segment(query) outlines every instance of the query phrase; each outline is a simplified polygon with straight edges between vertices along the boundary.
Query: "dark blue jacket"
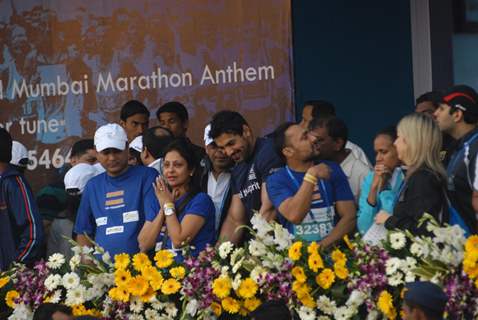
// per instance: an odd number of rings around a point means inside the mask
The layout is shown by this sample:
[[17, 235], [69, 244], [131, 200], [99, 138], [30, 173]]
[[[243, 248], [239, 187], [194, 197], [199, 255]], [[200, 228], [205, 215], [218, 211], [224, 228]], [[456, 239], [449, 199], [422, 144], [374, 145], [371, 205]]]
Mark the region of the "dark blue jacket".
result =
[[4, 270], [8, 269], [12, 262], [30, 263], [36, 260], [40, 253], [41, 244], [43, 239], [43, 228], [41, 218], [31, 189], [28, 183], [24, 177], [11, 167], [0, 175], [0, 270]]

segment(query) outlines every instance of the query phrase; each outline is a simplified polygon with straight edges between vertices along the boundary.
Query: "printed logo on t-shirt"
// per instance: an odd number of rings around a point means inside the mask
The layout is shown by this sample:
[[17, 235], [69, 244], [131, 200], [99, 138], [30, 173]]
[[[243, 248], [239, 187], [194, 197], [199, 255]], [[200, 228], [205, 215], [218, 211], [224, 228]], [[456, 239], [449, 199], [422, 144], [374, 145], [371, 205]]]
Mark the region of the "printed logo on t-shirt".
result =
[[100, 217], [96, 219], [96, 223], [98, 227], [100, 226], [107, 225], [107, 217]]
[[110, 235], [114, 234], [123, 233], [124, 231], [124, 226], [113, 226], [115, 227], [110, 227], [106, 229], [106, 235]]
[[124, 195], [124, 190], [117, 190], [119, 191], [109, 192], [106, 195], [105, 208], [106, 210], [113, 209], [121, 208], [125, 206], [123, 197]]
[[139, 214], [137, 210], [133, 211], [125, 212], [123, 214], [123, 223], [126, 223], [139, 221]]
[[256, 174], [254, 168], [254, 164], [252, 164], [248, 174], [248, 179], [249, 181], [254, 180], [258, 179], [256, 178]]

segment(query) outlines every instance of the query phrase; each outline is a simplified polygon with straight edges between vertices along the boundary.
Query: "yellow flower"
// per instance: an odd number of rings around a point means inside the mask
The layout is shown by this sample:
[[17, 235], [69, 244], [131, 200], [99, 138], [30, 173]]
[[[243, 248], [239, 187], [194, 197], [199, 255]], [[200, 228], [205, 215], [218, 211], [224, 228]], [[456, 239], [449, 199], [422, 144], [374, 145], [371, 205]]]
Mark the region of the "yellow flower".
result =
[[261, 305], [261, 301], [257, 298], [252, 298], [244, 300], [244, 307], [250, 312], [254, 311], [255, 309]]
[[156, 252], [154, 259], [158, 268], [166, 268], [170, 266], [173, 262], [174, 260], [174, 256], [172, 252], [168, 250], [162, 250]]
[[164, 280], [162, 274], [159, 272], [154, 268], [152, 268], [151, 272], [148, 272], [148, 274], [146, 278], [149, 282], [150, 286], [155, 290], [160, 290], [161, 287]]
[[291, 274], [293, 275], [296, 280], [302, 283], [306, 281], [307, 279], [307, 278], [304, 271], [302, 267], [296, 266], [291, 270]]
[[347, 258], [345, 254], [339, 249], [336, 249], [332, 252], [331, 256], [332, 260], [336, 263], [340, 263], [344, 265], [346, 264]]
[[397, 313], [393, 305], [393, 299], [391, 295], [388, 291], [385, 290], [380, 293], [379, 298], [377, 304], [379, 310], [389, 319], [395, 319], [397, 315]]
[[137, 296], [141, 296], [145, 294], [148, 289], [149, 285], [147, 280], [143, 277], [143, 276], [140, 275], [133, 277], [128, 281], [128, 289], [131, 294]]
[[114, 262], [115, 260], [114, 267], [117, 269], [126, 269], [128, 266], [130, 262], [130, 258], [128, 254], [124, 253], [120, 254], [118, 254], [114, 256]]
[[309, 269], [313, 271], [314, 272], [318, 272], [319, 269], [324, 267], [323, 261], [320, 255], [320, 254], [316, 253], [318, 254], [313, 253], [315, 254], [311, 254], [308, 259], [308, 263]]
[[475, 282], [475, 287], [478, 288], [478, 279], [476, 279]]
[[294, 281], [292, 285], [292, 290], [295, 292], [298, 299], [301, 299], [310, 293], [310, 287], [305, 283], [301, 283], [297, 281]]
[[216, 302], [212, 302], [211, 307], [211, 308], [213, 312], [216, 316], [217, 317], [219, 317], [220, 316], [222, 312], [222, 308], [220, 304]]
[[349, 236], [347, 235], [346, 234], [343, 238], [344, 241], [349, 249], [352, 250], [354, 249], [354, 245], [353, 244], [350, 240]]
[[129, 301], [130, 295], [130, 294], [127, 288], [121, 287], [112, 287], [114, 288], [110, 289], [108, 293], [111, 299], [118, 301], [125, 302], [125, 303]]
[[245, 298], [245, 299], [254, 297], [258, 289], [258, 286], [255, 281], [250, 278], [245, 278], [241, 283], [238, 288], [237, 293], [240, 297]]
[[11, 279], [7, 276], [0, 278], [0, 289], [4, 287], [10, 280]]
[[230, 278], [227, 276], [220, 276], [220, 277], [214, 280], [212, 285], [213, 293], [219, 298], [224, 298], [228, 296], [229, 296], [232, 285]]
[[478, 235], [471, 235], [467, 240], [465, 244], [465, 251], [470, 252], [478, 251]]
[[130, 272], [126, 270], [119, 269], [114, 272], [115, 280], [115, 284], [120, 287], [127, 287], [128, 283], [131, 278], [131, 274]]
[[315, 309], [316, 305], [316, 303], [313, 298], [309, 293], [307, 293], [300, 298], [300, 302], [305, 306], [312, 309]]
[[150, 267], [152, 265], [150, 260], [148, 256], [146, 254], [142, 253], [138, 253], [133, 256], [133, 265], [136, 270], [139, 271], [146, 267]]
[[15, 302], [13, 301], [19, 297], [19, 293], [18, 292], [14, 290], [9, 290], [11, 291], [8, 291], [5, 297], [5, 299], [7, 306], [13, 309], [15, 306]]
[[169, 270], [170, 275], [175, 278], [179, 280], [183, 279], [185, 276], [185, 272], [186, 274], [185, 268], [181, 266], [180, 266], [173, 268]]
[[248, 311], [245, 307], [240, 307], [239, 314], [240, 316], [245, 317], [246, 317], [249, 312]]
[[465, 264], [464, 264], [463, 268], [464, 272], [468, 275], [470, 279], [474, 279], [478, 277], [478, 265], [476, 264], [473, 266], [469, 266]]
[[316, 281], [318, 285], [324, 289], [328, 289], [333, 284], [335, 280], [335, 276], [334, 272], [330, 269], [329, 268], [325, 268], [320, 274], [316, 276]]
[[339, 279], [345, 280], [348, 276], [349, 273], [347, 268], [346, 266], [339, 263], [335, 263], [334, 266], [334, 271], [336, 275]]
[[140, 297], [141, 301], [145, 303], [150, 302], [154, 296], [155, 296], [156, 292], [151, 286], [148, 286], [148, 288], [146, 292], [141, 296]]
[[180, 290], [181, 286], [181, 285], [176, 279], [170, 278], [166, 280], [165, 280], [162, 285], [161, 288], [161, 292], [166, 295], [169, 295], [177, 293]]
[[318, 254], [319, 252], [320, 245], [314, 241], [310, 243], [307, 249], [307, 251], [309, 254], [310, 255], [314, 254]]
[[295, 241], [291, 246], [288, 251], [288, 255], [289, 257], [292, 261], [296, 261], [300, 259], [302, 254], [301, 255], [301, 251], [302, 245], [303, 245], [301, 241]]
[[77, 317], [84, 316], [91, 316], [100, 318], [102, 316], [101, 312], [96, 309], [92, 308], [93, 309], [88, 309], [82, 304], [78, 305], [74, 305], [72, 308], [72, 310], [73, 316]]
[[221, 301], [222, 307], [226, 312], [233, 314], [238, 313], [240, 309], [240, 305], [238, 301], [231, 297], [226, 297]]

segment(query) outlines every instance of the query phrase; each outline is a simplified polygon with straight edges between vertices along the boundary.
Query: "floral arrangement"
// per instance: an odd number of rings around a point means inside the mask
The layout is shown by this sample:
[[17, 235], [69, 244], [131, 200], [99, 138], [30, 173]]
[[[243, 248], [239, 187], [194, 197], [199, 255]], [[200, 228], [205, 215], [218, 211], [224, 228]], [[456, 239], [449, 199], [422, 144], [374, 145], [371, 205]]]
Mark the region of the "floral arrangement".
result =
[[295, 239], [277, 223], [269, 223], [255, 214], [250, 231], [253, 238], [240, 248], [227, 241], [216, 248], [208, 247], [197, 257], [188, 256], [180, 263], [176, 261], [174, 253], [166, 250], [157, 251], [153, 257], [140, 253], [133, 255], [122, 254], [114, 256], [114, 261], [100, 248], [74, 247], [74, 257], [68, 262], [61, 254], [55, 254], [29, 268], [18, 264], [0, 276], [0, 297], [12, 311], [9, 319], [31, 319], [34, 311], [42, 302], [61, 303], [72, 307], [74, 315], [91, 315], [105, 319], [214, 319], [226, 313], [228, 318], [243, 319], [266, 301], [281, 300], [303, 320], [322, 319], [399, 319], [405, 283], [417, 280], [427, 280], [440, 284], [449, 298], [446, 308], [446, 319], [478, 318], [478, 236], [464, 237], [463, 230], [456, 226], [440, 226], [427, 214], [423, 220], [429, 235], [414, 236], [408, 232], [391, 231], [381, 245], [371, 245], [357, 238], [351, 240], [345, 237], [343, 243], [331, 248], [321, 248], [316, 242], [308, 243]]

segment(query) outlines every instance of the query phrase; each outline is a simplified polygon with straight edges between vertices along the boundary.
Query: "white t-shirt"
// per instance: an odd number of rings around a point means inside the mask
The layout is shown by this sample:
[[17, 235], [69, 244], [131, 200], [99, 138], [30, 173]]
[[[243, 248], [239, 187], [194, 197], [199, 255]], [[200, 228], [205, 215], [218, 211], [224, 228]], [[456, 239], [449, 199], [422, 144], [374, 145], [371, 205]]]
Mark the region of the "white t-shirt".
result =
[[352, 151], [349, 154], [340, 165], [345, 174], [346, 175], [356, 202], [357, 203], [359, 198], [361, 186], [366, 176], [367, 176], [371, 169], [369, 166], [357, 158]]
[[228, 188], [230, 187], [230, 183], [231, 175], [229, 172], [223, 172], [218, 176], [217, 181], [215, 178], [211, 170], [208, 175], [207, 192], [211, 198], [214, 204], [215, 208], [215, 227], [217, 232], [218, 230], [221, 218], [222, 208], [224, 204], [225, 199], [227, 195]]
[[372, 167], [372, 165], [362, 148], [359, 146], [348, 140], [345, 146], [346, 149], [350, 149], [356, 158], [364, 163], [370, 167]]

